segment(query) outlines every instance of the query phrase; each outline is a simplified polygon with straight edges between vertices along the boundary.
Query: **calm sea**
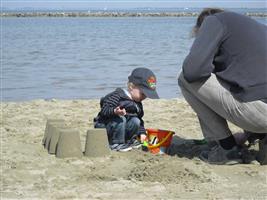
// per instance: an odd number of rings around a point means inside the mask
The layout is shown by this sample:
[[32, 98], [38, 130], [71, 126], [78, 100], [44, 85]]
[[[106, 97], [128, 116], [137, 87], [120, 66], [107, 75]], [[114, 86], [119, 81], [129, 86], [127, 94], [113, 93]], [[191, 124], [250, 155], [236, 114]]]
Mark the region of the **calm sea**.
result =
[[[180, 91], [177, 84], [177, 75], [193, 41], [190, 37], [190, 32], [196, 18], [190, 17], [170, 18], [157, 18], [2, 18], [2, 101], [20, 101], [36, 99], [49, 99], [53, 98], [66, 99], [88, 99], [99, 98], [118, 87], [125, 87], [129, 73], [136, 67], [148, 67], [154, 71], [158, 79], [158, 92], [161, 98], [172, 98], [181, 97]], [[261, 22], [267, 24], [265, 18], [254, 18]]]

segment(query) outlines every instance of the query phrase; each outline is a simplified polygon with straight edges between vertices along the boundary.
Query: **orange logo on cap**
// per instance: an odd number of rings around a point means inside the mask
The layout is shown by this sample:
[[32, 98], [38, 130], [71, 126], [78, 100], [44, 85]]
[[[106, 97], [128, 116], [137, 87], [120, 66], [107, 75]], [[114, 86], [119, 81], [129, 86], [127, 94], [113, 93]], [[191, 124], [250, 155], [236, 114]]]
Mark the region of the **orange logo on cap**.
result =
[[156, 78], [152, 76], [147, 80], [147, 82], [148, 84], [151, 89], [156, 89]]

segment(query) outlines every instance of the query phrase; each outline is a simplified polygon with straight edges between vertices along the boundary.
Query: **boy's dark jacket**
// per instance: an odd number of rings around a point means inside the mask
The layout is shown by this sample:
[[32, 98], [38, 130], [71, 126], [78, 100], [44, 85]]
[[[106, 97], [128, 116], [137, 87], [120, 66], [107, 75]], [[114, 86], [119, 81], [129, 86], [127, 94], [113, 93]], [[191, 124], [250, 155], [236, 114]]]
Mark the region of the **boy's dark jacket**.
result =
[[144, 116], [143, 106], [141, 102], [137, 102], [129, 98], [121, 88], [117, 88], [116, 90], [108, 94], [104, 97], [101, 98], [100, 103], [101, 110], [100, 111], [95, 119], [94, 118], [95, 122], [106, 124], [113, 118], [119, 116], [114, 113], [114, 109], [119, 106], [122, 108], [126, 108], [125, 109], [127, 113], [126, 116], [134, 116], [139, 118], [140, 119], [140, 123], [139, 134], [146, 134], [146, 131], [144, 127], [144, 121], [142, 120], [143, 114]]

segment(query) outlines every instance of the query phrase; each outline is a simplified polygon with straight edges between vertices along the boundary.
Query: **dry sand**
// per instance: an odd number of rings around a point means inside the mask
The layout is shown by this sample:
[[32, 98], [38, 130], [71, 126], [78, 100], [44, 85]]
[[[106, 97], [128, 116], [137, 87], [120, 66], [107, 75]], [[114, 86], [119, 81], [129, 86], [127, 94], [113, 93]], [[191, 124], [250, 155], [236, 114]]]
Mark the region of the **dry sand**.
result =
[[[62, 159], [57, 158], [53, 155], [48, 154], [41, 144], [47, 118], [61, 118], [66, 120], [74, 127], [79, 129], [83, 148], [85, 144], [86, 131], [93, 126], [93, 118], [99, 110], [99, 100], [38, 100], [26, 102], [15, 102], [1, 103], [2, 108], [1, 131], [1, 199], [134, 199], [267, 199], [267, 166], [261, 166], [255, 161], [250, 164], [246, 164], [231, 166], [222, 166], [210, 165], [199, 160], [197, 156], [199, 148], [189, 144], [186, 139], [202, 138], [201, 131], [196, 116], [188, 105], [182, 100], [172, 99], [174, 100], [148, 100], [144, 101], [145, 115], [144, 120], [147, 128], [154, 128], [169, 129], [176, 132], [173, 142], [172, 151], [173, 156], [161, 155], [155, 155], [137, 150], [124, 153], [112, 152], [110, 156], [92, 159], [87, 157]], [[239, 131], [237, 127], [230, 125], [232, 131]]]

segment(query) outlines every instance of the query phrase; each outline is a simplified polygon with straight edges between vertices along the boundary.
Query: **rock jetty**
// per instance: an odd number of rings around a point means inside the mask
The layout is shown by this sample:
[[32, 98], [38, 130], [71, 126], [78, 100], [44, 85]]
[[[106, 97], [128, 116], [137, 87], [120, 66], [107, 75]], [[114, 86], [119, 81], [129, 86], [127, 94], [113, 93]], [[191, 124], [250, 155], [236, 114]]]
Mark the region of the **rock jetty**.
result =
[[[2, 12], [0, 15], [2, 17], [195, 17], [199, 15], [199, 13], [195, 12], [156, 12], [150, 13], [130, 12]], [[261, 17], [267, 17], [267, 13], [243, 13], [248, 16]]]

